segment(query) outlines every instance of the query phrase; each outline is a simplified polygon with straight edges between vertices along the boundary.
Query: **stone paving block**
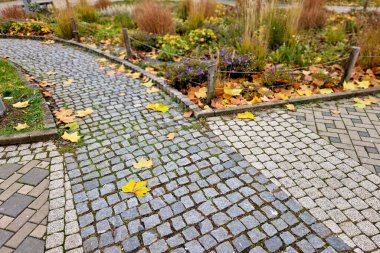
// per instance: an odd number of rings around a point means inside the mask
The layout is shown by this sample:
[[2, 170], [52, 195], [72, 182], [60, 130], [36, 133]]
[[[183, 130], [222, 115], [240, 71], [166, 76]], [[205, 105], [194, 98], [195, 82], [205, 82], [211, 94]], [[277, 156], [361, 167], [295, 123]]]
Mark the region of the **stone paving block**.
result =
[[25, 184], [36, 186], [44, 179], [49, 175], [49, 172], [47, 170], [38, 168], [33, 168], [19, 179], [18, 178], [18, 182]]
[[12, 232], [1, 229], [0, 230], [0, 248], [7, 242], [9, 238], [11, 238], [13, 234]]
[[3, 164], [5, 165], [0, 165], [0, 179], [6, 180], [7, 179], [16, 172], [22, 167], [22, 165], [16, 164]]
[[34, 199], [35, 198], [26, 195], [18, 194], [20, 193], [15, 193], [8, 199], [2, 204], [0, 206], [0, 214], [2, 214], [13, 217], [17, 217], [20, 213], [24, 211]]
[[18, 247], [14, 252], [17, 253], [28, 253], [32, 251], [36, 253], [44, 253], [45, 244], [44, 240], [40, 240], [32, 237], [27, 237]]

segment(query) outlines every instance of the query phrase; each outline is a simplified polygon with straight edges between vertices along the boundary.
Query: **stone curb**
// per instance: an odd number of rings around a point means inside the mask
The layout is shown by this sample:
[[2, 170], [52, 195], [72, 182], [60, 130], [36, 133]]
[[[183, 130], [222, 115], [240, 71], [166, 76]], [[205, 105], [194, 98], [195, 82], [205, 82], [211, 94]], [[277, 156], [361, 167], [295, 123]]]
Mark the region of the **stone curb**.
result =
[[288, 104], [299, 103], [304, 103], [324, 101], [334, 100], [338, 99], [349, 98], [357, 96], [362, 96], [380, 92], [380, 87], [373, 88], [360, 90], [354, 90], [343, 92], [310, 96], [312, 97], [302, 97], [284, 100], [269, 102], [260, 103], [252, 105], [245, 105], [241, 106], [222, 109], [214, 110], [207, 110], [198, 112], [194, 112], [196, 119], [217, 116], [237, 113], [246, 111], [264, 109], [272, 108], [276, 106], [280, 106]]
[[267, 102], [251, 105], [246, 105], [222, 109], [218, 109], [202, 110], [179, 91], [169, 86], [166, 82], [151, 74], [139, 67], [125, 60], [122, 60], [115, 56], [92, 47], [73, 41], [55, 37], [33, 36], [25, 36], [0, 34], [0, 38], [44, 40], [50, 40], [78, 47], [101, 56], [108, 59], [123, 65], [137, 72], [141, 72], [145, 76], [151, 79], [159, 88], [167, 93], [170, 97], [174, 98], [177, 102], [181, 103], [194, 112], [194, 115], [197, 119], [238, 113], [251, 110], [266, 109], [291, 103], [303, 103], [332, 100], [372, 94], [375, 93], [380, 92], [380, 87], [362, 90], [355, 90], [351, 91], [327, 94], [311, 96], [312, 97], [302, 97], [286, 100]]
[[[19, 144], [29, 143], [33, 142], [46, 141], [54, 139], [58, 137], [58, 132], [55, 125], [54, 119], [48, 106], [45, 100], [43, 100], [43, 108], [44, 114], [43, 118], [44, 130], [28, 132], [26, 133], [15, 134], [3, 136], [0, 136], [0, 146]], [[24, 82], [29, 82], [25, 78], [22, 71], [20, 66], [12, 62], [9, 63], [15, 68], [18, 73], [20, 77]]]

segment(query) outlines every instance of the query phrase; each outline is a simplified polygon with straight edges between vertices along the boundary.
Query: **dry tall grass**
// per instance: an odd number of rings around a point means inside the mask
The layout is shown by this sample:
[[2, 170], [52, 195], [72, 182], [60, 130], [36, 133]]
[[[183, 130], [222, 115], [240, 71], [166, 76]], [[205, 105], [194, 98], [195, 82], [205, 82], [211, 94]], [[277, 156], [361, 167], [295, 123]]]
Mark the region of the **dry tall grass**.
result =
[[203, 25], [204, 20], [215, 15], [216, 7], [217, 5], [216, 0], [182, 0], [180, 5], [179, 12], [179, 16], [183, 19], [187, 19], [190, 27], [194, 29], [199, 27]]
[[175, 24], [171, 10], [167, 7], [153, 0], [144, 0], [137, 4], [134, 10], [133, 15], [135, 22], [139, 28], [143, 31], [155, 34], [163, 35], [175, 32]]
[[19, 19], [24, 19], [26, 18], [26, 14], [22, 7], [18, 6], [10, 6], [3, 8], [0, 12], [0, 20]]
[[374, 57], [376, 56], [380, 56], [380, 16], [374, 13], [367, 17], [363, 17], [360, 21], [360, 25], [361, 29], [358, 35], [358, 44], [361, 49], [361, 56], [368, 56], [370, 57], [362, 57], [359, 61], [359, 65], [366, 68], [380, 67], [380, 57]]
[[87, 0], [80, 0], [76, 7], [75, 8], [81, 20], [85, 21], [86, 22], [95, 22], [98, 18], [98, 14], [96, 8], [88, 3]]
[[303, 4], [303, 7], [300, 22], [301, 27], [305, 28], [306, 29], [318, 28], [322, 27], [325, 23], [327, 18], [327, 13], [325, 9], [324, 8], [325, 4], [324, 0], [305, 0]]
[[98, 9], [104, 9], [109, 7], [110, 5], [111, 7], [111, 1], [109, 0], [97, 0], [95, 4], [95, 7]]
[[73, 9], [71, 8], [66, 8], [64, 9], [55, 9], [54, 13], [56, 18], [57, 26], [57, 31], [58, 36], [67, 39], [72, 39], [73, 37], [73, 29], [71, 23], [71, 17], [75, 17], [75, 13]]

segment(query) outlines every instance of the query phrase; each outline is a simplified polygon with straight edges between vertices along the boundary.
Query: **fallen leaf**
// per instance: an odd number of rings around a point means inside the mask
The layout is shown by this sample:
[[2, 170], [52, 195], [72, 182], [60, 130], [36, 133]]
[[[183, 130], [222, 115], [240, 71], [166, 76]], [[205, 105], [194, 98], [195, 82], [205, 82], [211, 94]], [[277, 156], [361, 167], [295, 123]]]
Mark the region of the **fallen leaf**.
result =
[[251, 101], [247, 102], [249, 104], [256, 104], [261, 102], [262, 101], [261, 98], [254, 96]]
[[133, 72], [135, 73], [127, 73], [126, 75], [131, 78], [133, 79], [137, 79], [141, 77], [141, 73], [137, 72]]
[[71, 142], [76, 143], [80, 140], [81, 136], [77, 133], [79, 132], [75, 132], [70, 134], [66, 132], [65, 132], [63, 136], [62, 134], [62, 138], [65, 140], [67, 140]]
[[43, 42], [41, 43], [43, 44], [53, 44], [56, 42], [53, 40], [47, 40]]
[[142, 85], [148, 88], [152, 88], [150, 87], [154, 86], [154, 84], [152, 80], [150, 80], [144, 83], [142, 83]]
[[13, 128], [16, 129], [18, 131], [20, 131], [28, 128], [30, 127], [26, 124], [28, 123], [20, 124], [22, 123], [17, 123], [19, 124], [15, 127]]
[[354, 84], [356, 83], [350, 82], [344, 82], [343, 84], [343, 88], [346, 90], [356, 90], [357, 88], [358, 87]]
[[357, 81], [356, 83], [358, 84], [358, 88], [362, 88], [365, 89], [369, 88], [370, 84], [370, 82], [366, 80], [362, 80], [364, 81]]
[[149, 94], [158, 92], [161, 91], [157, 88], [155, 87], [151, 87], [153, 88], [147, 89], [147, 93]]
[[167, 135], [167, 139], [170, 140], [174, 139], [176, 135], [175, 133], [170, 133]]
[[151, 109], [155, 111], [159, 111], [164, 113], [168, 111], [171, 108], [168, 105], [160, 103], [150, 103], [152, 104], [148, 104], [145, 108], [147, 109]]
[[118, 68], [117, 72], [120, 73], [124, 73], [125, 71], [126, 70], [124, 65], [122, 65]]
[[314, 93], [310, 90], [297, 90], [297, 93], [301, 96], [312, 96], [313, 94]]
[[285, 105], [287, 109], [287, 110], [292, 111], [296, 111], [296, 108], [294, 104], [287, 104]]
[[238, 119], [249, 119], [254, 120], [255, 117], [254, 114], [253, 114], [250, 112], [246, 112], [242, 113], [238, 113], [237, 116]]
[[288, 100], [289, 97], [286, 95], [282, 93], [277, 93], [274, 95], [277, 100]]
[[330, 94], [334, 92], [331, 88], [326, 88], [318, 90], [320, 91], [320, 94]]
[[79, 125], [77, 121], [72, 121], [74, 122], [65, 125], [64, 128], [66, 128], [70, 130], [71, 131], [75, 130], [79, 128]]
[[46, 97], [52, 97], [52, 93], [50, 92], [45, 90], [45, 91], [42, 92], [43, 96]]
[[224, 94], [231, 96], [236, 96], [240, 95], [243, 89], [239, 88], [224, 87]]
[[97, 59], [96, 62], [101, 63], [109, 62], [108, 61], [108, 59], [104, 58], [99, 58], [101, 59]]
[[132, 179], [124, 186], [122, 186], [122, 191], [126, 193], [132, 193], [136, 195], [138, 197], [143, 197], [146, 193], [150, 191], [151, 189], [146, 187], [147, 185], [147, 181], [144, 181], [136, 182]]
[[133, 166], [134, 168], [138, 169], [145, 168], [149, 168], [153, 166], [153, 162], [150, 158], [150, 160], [141, 159], [138, 163], [134, 163]]
[[73, 79], [69, 79], [65, 81], [64, 80], [63, 85], [70, 85], [75, 82], [74, 81]]
[[49, 71], [45, 73], [47, 74], [45, 75], [55, 75], [57, 73], [53, 71]]
[[207, 98], [207, 88], [205, 87], [203, 87], [198, 90], [198, 91], [194, 93], [195, 95], [198, 99]]
[[25, 108], [29, 106], [29, 101], [25, 101], [23, 102], [18, 102], [12, 105], [14, 108]]
[[80, 111], [78, 111], [76, 115], [77, 117], [81, 117], [81, 118], [89, 115], [93, 113], [95, 111], [91, 108], [87, 108], [87, 109]]
[[55, 85], [55, 83], [50, 83], [46, 81], [43, 81], [39, 83], [39, 86], [42, 87], [51, 87]]
[[371, 96], [370, 96], [365, 100], [370, 102], [373, 103], [378, 103], [379, 102], [378, 98]]
[[339, 115], [341, 112], [338, 110], [332, 110], [331, 112], [334, 114]]
[[54, 112], [54, 114], [58, 120], [59, 119], [62, 122], [67, 124], [70, 123], [74, 122], [75, 117], [73, 114], [72, 116], [73, 112], [71, 109], [67, 109], [61, 108], [59, 110]]
[[108, 72], [107, 70], [106, 75], [111, 76], [115, 75], [115, 71], [111, 70], [109, 71]]
[[123, 93], [119, 93], [118, 96], [126, 96], [126, 93], [122, 92]]
[[190, 118], [193, 114], [193, 111], [186, 111], [188, 112], [184, 112], [183, 116], [186, 118]]
[[353, 106], [359, 108], [363, 109], [364, 108], [368, 105], [372, 104], [371, 103], [371, 101], [364, 99], [357, 98], [353, 98], [353, 99], [355, 103]]

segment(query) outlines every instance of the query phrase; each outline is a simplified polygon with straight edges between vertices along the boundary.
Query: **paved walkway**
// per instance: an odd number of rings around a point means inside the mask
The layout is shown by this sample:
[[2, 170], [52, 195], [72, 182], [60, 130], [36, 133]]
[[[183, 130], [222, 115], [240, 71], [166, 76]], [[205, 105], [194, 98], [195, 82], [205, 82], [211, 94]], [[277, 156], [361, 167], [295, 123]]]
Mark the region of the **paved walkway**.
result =
[[[103, 249], [107, 252], [117, 252], [121, 249], [127, 252], [145, 251], [164, 252], [170, 249], [174, 252], [188, 251], [193, 252], [211, 251], [224, 252], [242, 251], [248, 249], [275, 251], [281, 249], [309, 251], [314, 248], [319, 250], [348, 249], [346, 245], [321, 224], [295, 200], [285, 193], [253, 167], [239, 154], [210, 132], [206, 130], [199, 131], [195, 120], [183, 119], [180, 107], [163, 94], [147, 94], [139, 80], [128, 79], [125, 75], [109, 76], [104, 69], [100, 71], [96, 56], [59, 45], [44, 45], [35, 41], [1, 40], [0, 52], [7, 55], [40, 79], [57, 82], [54, 92], [54, 99], [59, 107], [66, 106], [75, 110], [92, 107], [97, 111], [80, 122], [84, 143], [72, 153], [64, 153], [65, 167], [70, 178], [75, 206], [77, 212], [84, 251], [91, 252], [97, 249]], [[68, 240], [61, 227], [47, 237], [46, 249], [68, 249], [79, 245], [79, 240]], [[147, 180], [152, 192], [138, 199], [119, 190], [131, 178], [138, 180]], [[144, 106], [150, 102], [164, 102], [171, 105], [170, 111], [165, 114], [147, 111]], [[153, 158], [155, 166], [152, 170], [136, 170], [131, 165], [143, 157]], [[58, 217], [55, 221], [66, 222], [62, 217], [64, 210], [60, 201], [54, 201], [55, 206], [51, 207], [49, 216]], [[70, 78], [75, 79], [74, 85], [63, 86], [62, 82]], [[166, 134], [176, 132], [178, 137], [167, 141]], [[54, 180], [64, 175], [54, 173]], [[46, 75], [53, 70], [56, 75]]]
[[[373, 172], [380, 173], [380, 104], [374, 104], [367, 106], [363, 109], [359, 109], [353, 106], [354, 103], [352, 99], [342, 99], [344, 100], [334, 101], [316, 104], [308, 104], [294, 112], [289, 113], [293, 116], [300, 122], [304, 124], [313, 131], [326, 140], [330, 142], [336, 147], [343, 150], [351, 158], [360, 163]], [[380, 97], [380, 94], [374, 96]]]

